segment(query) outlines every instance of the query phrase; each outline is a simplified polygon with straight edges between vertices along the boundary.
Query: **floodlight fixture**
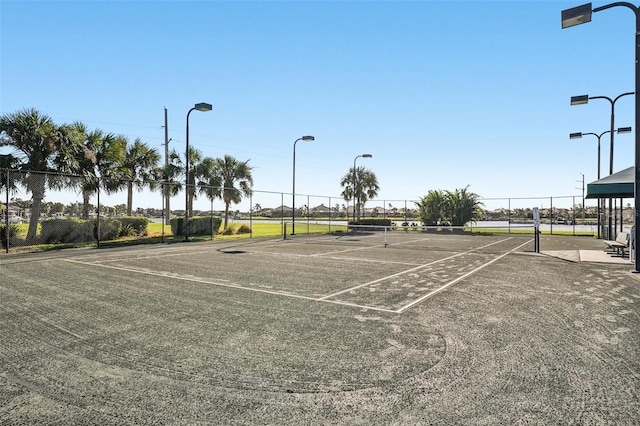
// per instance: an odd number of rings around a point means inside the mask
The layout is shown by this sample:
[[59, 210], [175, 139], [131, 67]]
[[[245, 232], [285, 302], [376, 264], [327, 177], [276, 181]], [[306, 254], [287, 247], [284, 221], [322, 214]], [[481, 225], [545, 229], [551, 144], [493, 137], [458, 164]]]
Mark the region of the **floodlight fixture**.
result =
[[564, 10], [561, 12], [562, 29], [590, 22], [592, 13], [592, 3], [588, 3], [576, 7]]
[[578, 96], [572, 96], [571, 99], [570, 105], [580, 105], [587, 104], [589, 99], [589, 96], [587, 95], [580, 95]]
[[207, 103], [196, 103], [194, 107], [196, 110], [204, 112], [213, 110], [212, 109], [212, 105]]

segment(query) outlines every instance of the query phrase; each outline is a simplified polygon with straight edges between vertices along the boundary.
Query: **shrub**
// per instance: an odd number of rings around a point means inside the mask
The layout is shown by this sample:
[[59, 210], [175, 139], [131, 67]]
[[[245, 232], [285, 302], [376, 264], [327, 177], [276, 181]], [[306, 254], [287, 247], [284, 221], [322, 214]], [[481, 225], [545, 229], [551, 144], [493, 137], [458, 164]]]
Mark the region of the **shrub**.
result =
[[19, 231], [19, 227], [15, 224], [9, 224], [8, 233], [7, 232], [7, 226], [3, 223], [0, 227], [0, 244], [3, 248], [7, 249], [7, 238], [9, 238], [10, 242], [14, 241]]
[[221, 234], [222, 235], [235, 235], [235, 229], [232, 227], [228, 227], [222, 231]]
[[[380, 228], [368, 228], [365, 230], [384, 230], [384, 226], [385, 227], [391, 226], [391, 219], [377, 218], [364, 218], [359, 221], [355, 222], [355, 225], [357, 225], [380, 226]], [[348, 221], [348, 227], [350, 230], [350, 225], [354, 225], [354, 221]]]
[[249, 225], [245, 224], [243, 224], [238, 228], [237, 228], [235, 233], [238, 234], [242, 234], [251, 233], [251, 229]]
[[100, 219], [100, 224], [99, 235], [98, 232], [98, 220], [95, 221], [95, 225], [94, 236], [101, 241], [104, 240], [112, 240], [116, 239], [121, 236], [122, 228], [122, 224], [119, 220], [107, 218], [108, 219]]
[[184, 235], [183, 231], [183, 227], [184, 217], [175, 217], [170, 219], [170, 224], [172, 233], [174, 236], [179, 235]]
[[[208, 216], [207, 217], [197, 216], [189, 218], [189, 235], [198, 235], [202, 236], [209, 235], [213, 235], [217, 234], [221, 224], [221, 218]], [[183, 225], [184, 219], [183, 217], [179, 217], [175, 218], [172, 218], [170, 222], [173, 235], [184, 235]]]
[[47, 220], [42, 222], [40, 235], [43, 242], [48, 244], [63, 243], [77, 243], [93, 241], [94, 237], [94, 225], [92, 220], [69, 219], [55, 220]]
[[141, 236], [147, 234], [147, 228], [149, 221], [146, 217], [136, 216], [130, 217], [123, 217], [118, 219], [122, 225], [122, 230], [120, 236]]
[[390, 226], [391, 224], [391, 219], [375, 218], [365, 218], [367, 219], [362, 219], [355, 224], [362, 225], [369, 225], [386, 226]]

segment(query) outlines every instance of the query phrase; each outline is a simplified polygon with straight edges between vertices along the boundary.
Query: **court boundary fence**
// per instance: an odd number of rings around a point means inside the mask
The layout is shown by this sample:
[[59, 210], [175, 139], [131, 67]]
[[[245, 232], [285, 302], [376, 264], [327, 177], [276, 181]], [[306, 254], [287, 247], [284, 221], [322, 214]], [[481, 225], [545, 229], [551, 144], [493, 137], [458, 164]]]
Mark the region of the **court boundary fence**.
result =
[[[169, 202], [184, 203], [186, 194], [182, 184], [175, 182], [151, 181], [108, 181], [99, 177], [43, 172], [0, 169], [0, 242], [1, 252], [38, 250], [46, 242], [42, 234], [43, 230], [49, 233], [50, 245], [68, 246], [58, 242], [62, 233], [71, 246], [98, 246], [111, 238], [118, 220], [126, 238], [133, 239], [147, 238], [144, 232], [132, 225], [138, 216], [163, 223], [160, 238], [162, 242], [169, 238], [175, 238], [171, 229], [170, 219], [184, 215], [184, 209], [170, 209]], [[291, 232], [295, 223], [302, 227], [298, 231], [306, 232], [313, 222], [325, 222], [336, 226], [345, 225], [353, 215], [353, 206], [341, 197], [270, 191], [253, 190], [252, 194], [242, 199], [243, 207], [229, 211], [229, 220], [248, 224], [249, 237], [253, 237], [253, 225], [265, 221], [281, 224], [280, 236], [286, 237], [285, 221], [291, 221]], [[555, 197], [512, 197], [479, 199], [482, 203], [503, 204], [505, 216], [496, 218], [507, 222], [507, 229], [529, 224], [527, 220], [515, 219], [516, 205], [545, 206], [550, 212], [546, 221], [550, 227], [550, 233], [554, 234], [554, 221], [561, 210], [570, 217], [575, 229], [579, 214], [575, 203], [583, 199], [576, 195]], [[407, 227], [419, 223], [416, 204], [418, 200], [371, 199], [366, 202], [362, 217], [387, 218]], [[222, 188], [198, 184], [190, 185], [189, 190], [194, 196], [189, 217], [200, 216], [211, 222], [209, 238], [213, 239], [218, 230], [214, 228], [214, 218], [224, 222], [224, 212], [214, 209], [214, 201]], [[127, 220], [118, 206], [124, 206], [123, 200], [130, 196], [130, 186], [136, 196], [142, 192], [147, 201], [160, 208], [138, 208]], [[295, 199], [296, 211], [286, 205]], [[44, 210], [53, 206], [64, 211]], [[38, 212], [37, 219], [33, 219], [32, 211]]]

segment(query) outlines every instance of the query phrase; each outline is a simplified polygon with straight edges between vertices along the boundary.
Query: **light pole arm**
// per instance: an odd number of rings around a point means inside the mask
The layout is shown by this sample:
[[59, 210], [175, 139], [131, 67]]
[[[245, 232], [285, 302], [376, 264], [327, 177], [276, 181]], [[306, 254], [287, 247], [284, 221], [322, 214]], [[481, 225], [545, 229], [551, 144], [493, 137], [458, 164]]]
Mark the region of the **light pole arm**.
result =
[[595, 8], [591, 11], [595, 12], [593, 13], [605, 10], [613, 7], [622, 6], [626, 7], [633, 10], [636, 14], [637, 16], [638, 12], [638, 8], [633, 4], [628, 2], [615, 2], [610, 4], [609, 4]]

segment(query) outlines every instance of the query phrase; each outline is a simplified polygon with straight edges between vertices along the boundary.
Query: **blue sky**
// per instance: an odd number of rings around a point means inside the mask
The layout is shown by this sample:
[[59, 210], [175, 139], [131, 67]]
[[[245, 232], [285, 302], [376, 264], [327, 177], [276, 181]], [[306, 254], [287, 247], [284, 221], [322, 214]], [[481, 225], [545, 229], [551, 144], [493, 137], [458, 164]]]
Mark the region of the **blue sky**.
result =
[[[82, 121], [89, 127], [140, 139], [164, 153], [164, 108], [168, 108], [170, 147], [184, 152], [186, 112], [197, 102], [213, 103], [213, 111], [190, 115], [190, 144], [207, 156], [218, 157], [229, 154], [254, 166], [255, 190], [291, 193], [293, 141], [304, 135], [314, 135], [315, 142], [298, 142], [296, 149], [296, 193], [339, 197], [340, 182], [359, 154], [371, 153], [374, 158], [357, 160], [378, 175], [380, 199], [416, 200], [432, 189], [449, 190], [466, 187], [484, 198], [580, 196], [582, 173], [587, 183], [597, 178], [597, 139], [568, 140], [569, 132], [602, 132], [609, 129], [610, 103], [601, 100], [570, 107], [571, 95], [614, 96], [634, 89], [634, 14], [622, 7], [594, 14], [592, 23], [561, 30], [560, 11], [583, 3], [559, 1], [191, 1], [0, 1], [0, 114], [33, 107], [60, 123]], [[633, 165], [633, 133], [615, 137], [614, 172]], [[634, 126], [632, 95], [616, 102], [616, 127]], [[609, 174], [609, 138], [602, 138], [602, 176]]]

